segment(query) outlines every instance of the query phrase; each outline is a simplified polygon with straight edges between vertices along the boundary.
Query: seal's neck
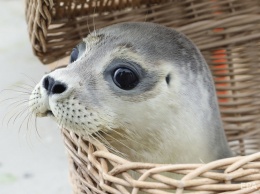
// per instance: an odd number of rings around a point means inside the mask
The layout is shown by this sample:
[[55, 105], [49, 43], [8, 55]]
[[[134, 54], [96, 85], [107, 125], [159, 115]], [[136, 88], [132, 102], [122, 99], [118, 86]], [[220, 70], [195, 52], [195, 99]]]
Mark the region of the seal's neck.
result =
[[[124, 137], [117, 137], [117, 140], [122, 143], [111, 141], [113, 146], [120, 151], [127, 154], [130, 160], [141, 162], [168, 163], [196, 163], [209, 162], [218, 159], [231, 156], [226, 140], [219, 113], [216, 100], [212, 101], [209, 99], [212, 97], [205, 93], [200, 97], [195, 100], [189, 97], [192, 95], [192, 89], [188, 95], [182, 95], [182, 97], [173, 97], [171, 102], [160, 95], [160, 103], [153, 99], [150, 103], [137, 105], [132, 109], [134, 113], [128, 112], [127, 115], [132, 114], [129, 126], [124, 126], [125, 130], [120, 130], [125, 132]], [[142, 116], [135, 114], [138, 112], [142, 112]]]

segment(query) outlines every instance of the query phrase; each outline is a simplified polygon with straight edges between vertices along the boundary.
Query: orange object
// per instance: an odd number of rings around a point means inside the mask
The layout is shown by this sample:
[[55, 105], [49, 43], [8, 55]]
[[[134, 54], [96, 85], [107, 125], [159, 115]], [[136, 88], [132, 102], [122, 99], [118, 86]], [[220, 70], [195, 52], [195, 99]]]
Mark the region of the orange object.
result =
[[[216, 63], [220, 65], [216, 65], [213, 67], [217, 69], [214, 71], [221, 74], [225, 74], [228, 73], [228, 66], [226, 56], [226, 50], [224, 49], [220, 49], [222, 50], [217, 50], [213, 52], [213, 63]], [[227, 77], [216, 77], [215, 80], [215, 82], [227, 80], [229, 78]], [[215, 83], [216, 87], [225, 87], [229, 84], [227, 83]], [[217, 91], [217, 95], [224, 95], [228, 93], [229, 92], [224, 90], [222, 91]], [[216, 33], [223, 31], [225, 29], [223, 28], [216, 28], [212, 30]], [[226, 102], [229, 100], [226, 98], [218, 98], [219, 102]], [[222, 14], [221, 11], [217, 11], [213, 13], [216, 15], [218, 15]], [[215, 6], [213, 8], [217, 9], [220, 7]], [[218, 0], [213, 0], [211, 1], [215, 2]], [[218, 69], [220, 70], [217, 70]]]

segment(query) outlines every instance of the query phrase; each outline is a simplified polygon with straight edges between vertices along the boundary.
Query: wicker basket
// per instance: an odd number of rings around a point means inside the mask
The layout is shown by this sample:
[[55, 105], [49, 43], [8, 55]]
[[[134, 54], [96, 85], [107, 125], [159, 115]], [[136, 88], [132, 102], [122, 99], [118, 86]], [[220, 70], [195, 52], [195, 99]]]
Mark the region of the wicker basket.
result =
[[[192, 193], [260, 193], [260, 74], [260, 0], [254, 0], [123, 0], [36, 0], [27, 0], [27, 8], [26, 13], [30, 38], [35, 53], [43, 63], [47, 64], [67, 56], [75, 45], [92, 30], [119, 22], [130, 21], [146, 21], [160, 23], [170, 27], [173, 27], [187, 35], [200, 48], [212, 71], [215, 82], [223, 121], [227, 137], [231, 147], [238, 156], [236, 157], [212, 162], [208, 164], [163, 165], [131, 162], [109, 153], [103, 146], [92, 140], [87, 141], [73, 133], [63, 130], [65, 144], [69, 154], [72, 183], [75, 194], [136, 193], [141, 190], [147, 193], [161, 194], [174, 193], [184, 193], [188, 191]], [[175, 173], [185, 175], [181, 180], [176, 180], [165, 177], [163, 172]], [[132, 176], [133, 173], [140, 176]], [[220, 169], [224, 171], [216, 171]]]
[[[245, 194], [251, 193], [260, 194], [260, 152], [247, 156], [240, 156], [216, 161], [206, 164], [177, 164], [167, 165], [148, 163], [131, 162], [121, 158], [111, 153], [101, 144], [92, 140], [88, 141], [67, 130], [63, 130], [64, 137], [70, 160], [70, 173], [74, 194], [104, 194], [108, 193], [117, 194], [136, 194], [140, 191], [153, 194], [168, 194], [172, 193], [181, 194], [186, 192], [200, 194], [224, 193], [226, 194], [230, 193]], [[182, 175], [186, 175], [180, 180], [173, 179], [167, 177], [172, 173]], [[167, 176], [162, 174], [168, 172]]]

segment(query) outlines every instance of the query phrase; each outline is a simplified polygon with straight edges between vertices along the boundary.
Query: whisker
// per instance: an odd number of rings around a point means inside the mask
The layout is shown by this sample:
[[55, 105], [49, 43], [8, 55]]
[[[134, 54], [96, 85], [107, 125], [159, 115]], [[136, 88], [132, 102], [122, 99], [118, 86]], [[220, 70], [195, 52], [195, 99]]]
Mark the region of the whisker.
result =
[[[27, 107], [25, 107], [25, 108], [20, 111], [20, 112], [16, 114], [16, 117], [15, 114], [12, 118], [15, 116], [15, 118], [13, 120], [13, 125], [15, 123], [17, 118], [19, 118], [24, 114], [27, 109]], [[11, 120], [11, 119], [10, 118], [10, 120]]]
[[144, 22], [146, 22], [147, 21], [148, 11], [147, 9]]
[[[91, 134], [88, 135], [88, 139], [89, 137], [89, 136], [99, 142], [103, 143], [104, 146], [109, 150], [111, 146], [107, 140], [105, 139], [103, 139], [102, 138], [98, 132], [94, 134], [96, 135], [95, 136]], [[106, 142], [104, 144], [103, 140]], [[110, 147], [107, 146], [110, 145]], [[98, 138], [100, 139], [97, 139]]]
[[59, 128], [63, 128], [63, 124], [62, 123], [64, 120], [63, 116], [58, 123]]
[[27, 78], [27, 79], [31, 81], [36, 85], [37, 83], [33, 80], [34, 79], [29, 76], [23, 73], [21, 74]]
[[[95, 132], [95, 136], [97, 137], [95, 137], [91, 134], [90, 133], [91, 138], [95, 139], [97, 141], [101, 142], [110, 152], [122, 157], [125, 157], [125, 154], [124, 154], [118, 150], [113, 147], [102, 135], [97, 132], [96, 134]], [[97, 139], [98, 138], [100, 139]]]
[[[1, 101], [0, 100], [0, 104], [6, 101], [12, 100], [15, 99], [19, 99], [16, 97], [11, 97], [13, 98], [8, 98]], [[28, 100], [28, 102], [30, 101], [26, 98], [27, 99], [20, 99], [17, 101], [15, 102], [20, 102], [22, 100]]]
[[[35, 129], [37, 136], [41, 142], [41, 136], [38, 129], [37, 125], [36, 121], [37, 123], [37, 117], [33, 115], [35, 114], [31, 113], [28, 120], [27, 126], [27, 130], [30, 134], [30, 130], [31, 131], [29, 126], [28, 123], [31, 123], [32, 129], [34, 125], [35, 128], [33, 129]], [[33, 122], [34, 120], [34, 124], [33, 126]]]
[[15, 102], [9, 105], [8, 105], [7, 109], [8, 107], [8, 112], [6, 114], [4, 118], [9, 114], [10, 114], [14, 111], [21, 107], [21, 109], [23, 105], [27, 107], [25, 108], [28, 108], [27, 105], [26, 101], [19, 101]]
[[28, 118], [30, 114], [31, 114], [33, 113], [29, 112], [28, 113], [24, 118], [19, 128], [19, 132], [20, 132], [23, 125], [26, 119], [27, 118]]
[[18, 100], [14, 102], [9, 104], [9, 105], [6, 107], [10, 109], [11, 107], [15, 105], [16, 107], [22, 105], [28, 105], [26, 104], [30, 101], [27, 99], [22, 99], [24, 100], [20, 99], [22, 100]]
[[[7, 110], [2, 120], [2, 125], [6, 125], [9, 126], [18, 122], [18, 127], [17, 127], [20, 134], [22, 127], [26, 127], [28, 132], [30, 130], [34, 114], [33, 113], [29, 111], [28, 103], [35, 99], [29, 99], [29, 95], [30, 96], [32, 91], [36, 84], [37, 83], [33, 81], [33, 79], [28, 76], [24, 74], [23, 75], [31, 81], [29, 82], [25, 83], [18, 83], [6, 89], [4, 89], [0, 91], [1, 96], [5, 96], [4, 97], [0, 99], [0, 103], [5, 105], [5, 106]], [[27, 136], [29, 139], [28, 135]]]
[[23, 84], [19, 85], [16, 85], [15, 88], [22, 89], [26, 91], [27, 92], [31, 93], [34, 88], [34, 87]]
[[121, 136], [122, 137], [127, 139], [128, 140], [143, 146], [144, 147], [148, 149], [150, 148], [146, 146], [138, 141], [137, 141], [134, 139], [126, 135], [124, 135], [121, 133], [115, 130], [112, 131], [114, 132]]
[[123, 143], [117, 139], [107, 133], [108, 132], [102, 131], [102, 133], [103, 133], [109, 137], [117, 142], [130, 150], [131, 150], [137, 154], [139, 155], [141, 154], [137, 152], [133, 149]]
[[24, 91], [23, 91], [12, 89], [4, 89], [0, 92], [10, 91], [14, 92], [21, 93], [29, 95], [32, 93]]
[[[19, 106], [12, 107], [12, 110], [9, 106], [8, 110], [9, 109], [7, 113], [5, 115], [2, 120], [2, 125], [4, 125], [4, 122], [10, 114], [12, 114], [12, 112], [18, 108], [19, 108], [20, 104]], [[11, 119], [15, 116], [17, 112], [13, 114], [13, 116], [11, 116], [7, 123], [7, 126], [9, 126], [9, 123]]]
[[[32, 141], [30, 130], [28, 131], [27, 129], [26, 133], [27, 131], [26, 135], [26, 139], [27, 143], [30, 147], [32, 150], [33, 145], [31, 139]], [[20, 133], [20, 128], [19, 131]], [[28, 116], [27, 115], [27, 117], [28, 117]]]
[[[104, 131], [105, 134], [119, 143], [125, 147], [133, 151], [137, 154], [139, 155], [141, 154], [137, 152], [133, 149], [129, 147], [122, 142], [112, 136], [105, 132]], [[103, 131], [102, 130], [102, 132], [103, 132]]]
[[40, 138], [41, 138], [38, 128], [37, 123], [37, 117], [35, 117], [34, 122], [35, 128], [37, 133]]
[[91, 34], [91, 31], [89, 27], [89, 18], [90, 16], [88, 14], [87, 19], [87, 23], [88, 33]]
[[95, 37], [97, 35], [96, 31], [95, 20], [95, 13], [97, 5], [97, 1], [95, 1], [95, 6], [93, 12], [94, 12], [92, 17], [92, 21], [94, 30]]
[[31, 112], [29, 116], [28, 115], [27, 125], [26, 123], [27, 129], [28, 132], [29, 130], [29, 122], [33, 114]]
[[35, 85], [34, 83], [34, 85], [30, 85], [27, 83], [21, 83], [21, 86], [24, 86], [29, 87], [25, 89], [34, 89]]
[[9, 120], [7, 124], [8, 127], [10, 122], [13, 118], [13, 125], [15, 123], [16, 119], [21, 117], [25, 112], [27, 109], [27, 107], [24, 108], [19, 112], [13, 115]]

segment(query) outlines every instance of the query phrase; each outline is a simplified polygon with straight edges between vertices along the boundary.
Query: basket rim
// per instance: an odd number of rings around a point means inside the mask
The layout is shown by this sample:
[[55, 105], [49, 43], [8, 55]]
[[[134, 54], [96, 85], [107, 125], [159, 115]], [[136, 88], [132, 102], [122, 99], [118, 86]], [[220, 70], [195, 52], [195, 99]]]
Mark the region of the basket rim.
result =
[[[133, 188], [132, 193], [138, 193], [139, 190], [154, 189], [176, 189], [176, 193], [182, 193], [187, 189], [206, 188], [213, 191], [223, 191], [228, 188], [235, 191], [239, 190], [241, 183], [235, 183], [240, 180], [254, 184], [260, 187], [260, 152], [255, 153], [247, 156], [236, 156], [229, 158], [222, 159], [203, 164], [160, 164], [136, 162], [129, 161], [109, 152], [104, 145], [89, 137], [79, 136], [73, 132], [63, 129], [62, 130], [65, 144], [71, 163], [71, 177], [73, 185], [83, 184], [82, 181], [83, 177], [79, 178], [79, 171], [84, 171], [84, 174], [89, 173], [89, 174], [93, 173], [94, 179], [99, 182], [100, 191], [105, 191], [115, 193], [117, 193], [110, 184], [119, 185], [123, 187]], [[179, 180], [162, 175], [161, 173], [177, 172], [180, 171], [187, 171], [187, 173]], [[127, 173], [131, 171], [142, 173], [136, 180]], [[249, 192], [257, 191], [253, 188], [242, 191]], [[147, 178], [152, 178], [159, 183], [150, 182]], [[214, 170], [225, 170], [222, 172], [216, 171]], [[113, 167], [108, 167], [110, 163]], [[119, 177], [123, 175], [123, 179]]]

